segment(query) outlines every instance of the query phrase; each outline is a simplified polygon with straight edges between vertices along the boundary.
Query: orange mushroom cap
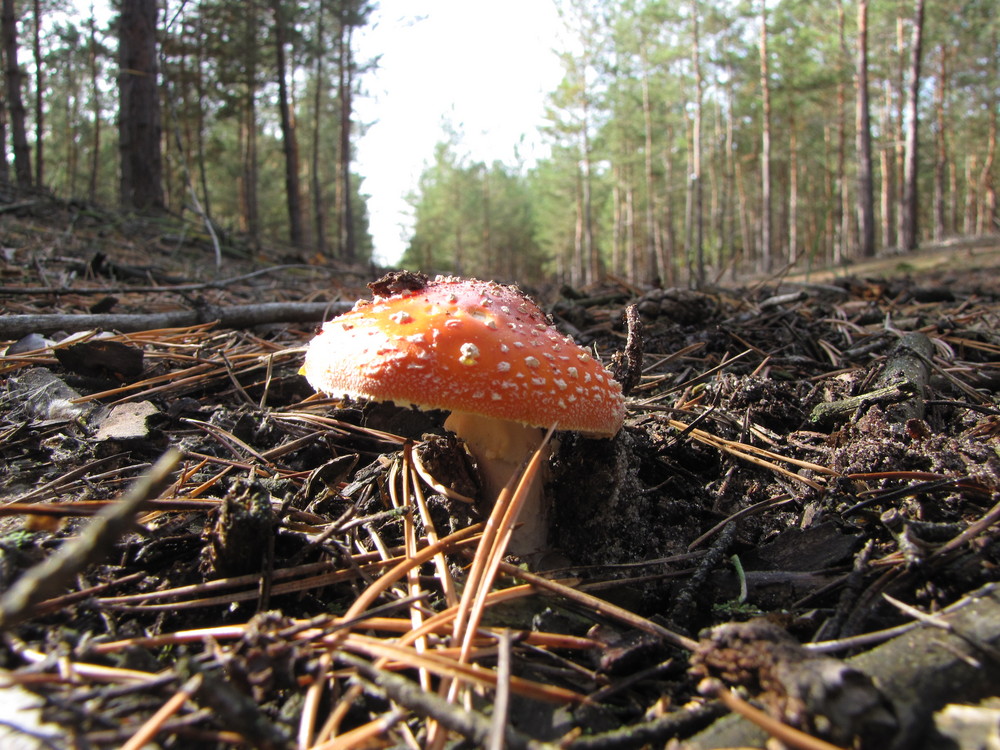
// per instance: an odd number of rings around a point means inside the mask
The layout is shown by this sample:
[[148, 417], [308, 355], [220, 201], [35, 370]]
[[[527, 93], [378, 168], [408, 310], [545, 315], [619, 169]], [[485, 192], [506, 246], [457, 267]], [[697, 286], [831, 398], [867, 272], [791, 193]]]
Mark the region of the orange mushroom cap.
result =
[[589, 353], [549, 324], [541, 308], [514, 287], [483, 281], [440, 276], [418, 289], [407, 289], [357, 303], [352, 311], [326, 322], [307, 350], [303, 372], [312, 386], [322, 393], [414, 405], [421, 408], [460, 411], [537, 426], [551, 426], [606, 437], [616, 435], [623, 422], [625, 406], [620, 384]]

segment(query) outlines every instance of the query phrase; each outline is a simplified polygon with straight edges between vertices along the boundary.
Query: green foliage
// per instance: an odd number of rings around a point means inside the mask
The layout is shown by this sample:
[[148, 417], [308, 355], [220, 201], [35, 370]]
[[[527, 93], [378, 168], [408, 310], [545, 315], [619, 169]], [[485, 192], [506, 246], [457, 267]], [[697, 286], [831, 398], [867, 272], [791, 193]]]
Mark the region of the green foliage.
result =
[[426, 168], [420, 178], [418, 192], [410, 198], [415, 220], [414, 234], [402, 259], [402, 265], [410, 269], [428, 272], [445, 272], [482, 278], [532, 282], [542, 279], [542, 256], [535, 239], [533, 202], [525, 179], [515, 171], [499, 163], [488, 166], [480, 162], [470, 163], [456, 154], [456, 135], [451, 140], [437, 145], [433, 164]]

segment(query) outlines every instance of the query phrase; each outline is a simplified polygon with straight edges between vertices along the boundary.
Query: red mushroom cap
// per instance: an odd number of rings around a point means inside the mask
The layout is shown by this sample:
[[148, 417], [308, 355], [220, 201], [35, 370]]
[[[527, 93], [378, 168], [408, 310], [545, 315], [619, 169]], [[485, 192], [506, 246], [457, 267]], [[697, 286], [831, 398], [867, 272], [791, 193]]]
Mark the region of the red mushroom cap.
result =
[[540, 307], [513, 286], [441, 276], [418, 289], [407, 289], [357, 303], [352, 311], [325, 323], [319, 335], [310, 343], [302, 372], [316, 390], [329, 394], [414, 405], [421, 408], [460, 411], [537, 426], [557, 424], [558, 428], [611, 437], [621, 429], [625, 408], [620, 384], [584, 349], [550, 325]]

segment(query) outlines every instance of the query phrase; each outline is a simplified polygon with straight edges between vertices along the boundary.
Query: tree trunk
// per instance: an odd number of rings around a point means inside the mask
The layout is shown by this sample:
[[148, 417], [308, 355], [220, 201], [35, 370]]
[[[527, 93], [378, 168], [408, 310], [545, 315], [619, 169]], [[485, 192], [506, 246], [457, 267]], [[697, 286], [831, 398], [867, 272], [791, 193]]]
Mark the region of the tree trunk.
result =
[[44, 184], [44, 95], [45, 89], [40, 37], [41, 20], [41, 7], [40, 0], [33, 0], [34, 29], [33, 34], [33, 54], [35, 66], [35, 174], [34, 183], [41, 188]]
[[761, 232], [760, 265], [763, 272], [771, 271], [772, 263], [771, 198], [771, 174], [770, 170], [771, 152], [771, 107], [767, 39], [768, 33], [767, 26], [766, 3], [761, 2], [759, 51], [760, 55], [760, 79], [762, 103], [761, 196]]
[[916, 0], [913, 24], [908, 82], [907, 101], [903, 194], [901, 208], [902, 218], [902, 250], [911, 251], [917, 249], [919, 232], [918, 191], [918, 133], [919, 117], [918, 106], [921, 71], [924, 8], [925, 0]]
[[303, 247], [305, 243], [302, 215], [299, 175], [299, 152], [297, 140], [295, 116], [291, 108], [287, 77], [287, 67], [285, 47], [287, 34], [281, 0], [272, 0], [271, 4], [275, 23], [276, 76], [278, 80], [279, 108], [285, 166], [286, 201], [289, 223], [289, 242], [295, 247]]
[[858, 28], [856, 74], [857, 84], [856, 126], [858, 186], [857, 205], [859, 244], [859, 256], [864, 257], [872, 257], [875, 251], [871, 143], [868, 84], [867, 32], [867, 18], [868, 4], [867, 0], [858, 0]]
[[692, 192], [693, 250], [696, 261], [696, 281], [699, 288], [703, 287], [705, 282], [705, 263], [703, 241], [704, 228], [703, 223], [702, 147], [702, 123], [703, 85], [701, 63], [699, 17], [700, 9], [697, 0], [692, 3], [692, 21], [693, 25], [692, 56], [695, 90], [695, 103], [693, 116], [692, 169], [691, 181]]
[[352, 42], [352, 27], [345, 11], [341, 19], [338, 91], [340, 106], [340, 122], [339, 175], [343, 199], [340, 220], [340, 252], [342, 259], [352, 263], [356, 257], [356, 243], [354, 223], [351, 176], [352, 152], [351, 146], [353, 69]]
[[206, 96], [205, 81], [205, 53], [204, 42], [205, 36], [203, 20], [199, 15], [197, 33], [196, 72], [195, 70], [197, 120], [195, 137], [198, 168], [198, 177], [202, 195], [202, 201], [206, 217], [212, 217], [211, 195], [208, 187], [207, 168], [205, 154], [205, 136], [206, 132], [205, 111], [205, 100]]
[[[879, 150], [881, 180], [880, 201], [881, 225], [881, 242], [883, 248], [888, 248], [896, 244], [897, 228], [895, 221], [896, 187], [895, 146], [891, 139], [887, 139], [882, 145]], [[893, 133], [894, 125], [892, 114], [892, 89], [890, 81], [884, 81], [882, 117], [881, 125], [884, 132], [888, 134]]]
[[837, 92], [837, 147], [835, 191], [832, 209], [833, 220], [832, 263], [839, 265], [847, 259], [849, 200], [847, 194], [846, 161], [847, 128], [846, 121], [846, 78], [848, 66], [848, 54], [846, 42], [844, 0], [838, 0], [838, 28], [841, 72], [838, 77]]
[[793, 264], [797, 261], [799, 253], [798, 226], [799, 219], [798, 214], [798, 148], [796, 123], [793, 111], [789, 116], [789, 189], [788, 212], [788, 262]]
[[121, 155], [120, 193], [123, 206], [141, 211], [164, 208], [162, 179], [161, 142], [162, 126], [157, 85], [156, 29], [157, 17], [156, 0], [122, 0], [119, 24], [119, 90], [120, 100], [119, 123], [119, 147]]
[[[979, 175], [979, 192], [981, 203], [978, 215], [977, 234], [982, 235], [997, 232], [997, 196], [993, 172], [998, 136], [998, 104], [996, 86], [990, 88], [987, 96], [989, 116], [988, 136], [984, 163]], [[1000, 59], [993, 57], [994, 75], [992, 80], [996, 81], [1000, 71]], [[997, 49], [997, 33], [995, 28], [991, 34], [992, 48]]]
[[91, 115], [93, 119], [93, 131], [91, 145], [91, 157], [89, 169], [88, 192], [88, 201], [96, 204], [101, 145], [102, 101], [100, 82], [100, 72], [98, 62], [98, 45], [96, 35], [96, 20], [92, 12], [88, 19], [88, 65], [89, 69], [92, 105]]
[[17, 36], [15, 8], [14, 0], [2, 0], [2, 13], [0, 13], [0, 32], [6, 65], [5, 72], [6, 89], [10, 120], [16, 183], [19, 188], [30, 188], [32, 184], [32, 175], [30, 149], [27, 140], [25, 124], [25, 110], [21, 93], [21, 81], [22, 75], [17, 60]]
[[946, 226], [945, 204], [946, 206], [945, 182], [948, 169], [948, 160], [945, 127], [945, 98], [947, 70], [946, 65], [946, 46], [942, 43], [938, 48], [939, 67], [935, 90], [935, 99], [934, 104], [936, 124], [935, 134], [934, 194], [933, 215], [934, 219], [933, 234], [935, 242], [940, 242], [949, 232]]
[[649, 82], [649, 72], [645, 44], [640, 49], [640, 56], [642, 65], [641, 82], [642, 103], [644, 130], [644, 173], [646, 193], [645, 214], [646, 238], [646, 256], [655, 261], [662, 256], [662, 239], [656, 214], [656, 193], [653, 164], [652, 109]]
[[259, 245], [261, 235], [258, 188], [258, 165], [256, 112], [258, 29], [260, 23], [259, 12], [256, 2], [251, 1], [246, 4], [245, 47], [247, 57], [245, 67], [245, 92], [240, 131], [242, 166], [240, 183], [240, 212], [241, 228], [249, 237], [253, 245]]
[[311, 195], [313, 207], [314, 239], [316, 253], [321, 256], [325, 256], [327, 252], [325, 219], [326, 211], [321, 174], [320, 139], [326, 88], [326, 81], [324, 65], [325, 57], [324, 21], [325, 3], [320, 0], [317, 6], [316, 34], [317, 50], [315, 55], [312, 136], [311, 143]]

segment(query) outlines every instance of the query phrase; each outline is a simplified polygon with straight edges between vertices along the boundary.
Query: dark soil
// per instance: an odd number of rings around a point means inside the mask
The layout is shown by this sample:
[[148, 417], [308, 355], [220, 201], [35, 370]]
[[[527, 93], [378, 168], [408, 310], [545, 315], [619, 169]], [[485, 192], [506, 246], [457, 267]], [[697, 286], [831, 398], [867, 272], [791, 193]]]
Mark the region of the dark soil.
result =
[[[339, 735], [345, 748], [379, 736], [389, 744], [426, 744], [439, 725], [471, 747], [501, 737], [512, 747], [550, 740], [571, 747], [638, 747], [688, 739], [725, 710], [698, 685], [706, 675], [746, 689], [773, 717], [845, 746], [886, 747], [947, 702], [975, 701], [999, 682], [930, 700], [916, 719], [869, 670], [855, 670], [840, 658], [875, 648], [857, 637], [913, 622], [914, 612], [942, 613], [1000, 579], [1000, 546], [995, 523], [1000, 489], [1000, 280], [997, 248], [971, 244], [912, 257], [892, 259], [854, 275], [769, 280], [737, 288], [636, 290], [616, 283], [544, 302], [560, 327], [607, 360], [626, 344], [625, 306], [635, 305], [642, 324], [641, 378], [630, 394], [627, 424], [612, 442], [562, 433], [546, 470], [546, 492], [553, 505], [552, 556], [543, 576], [569, 588], [518, 590], [517, 568], [503, 568], [493, 587], [510, 600], [490, 599], [473, 658], [490, 677], [471, 693], [468, 713], [419, 690], [455, 673], [450, 624], [431, 630], [420, 649], [386, 650], [415, 625], [445, 609], [465, 579], [475, 545], [458, 538], [480, 519], [474, 507], [406, 481], [412, 442], [437, 434], [437, 462], [459, 468], [465, 493], [476, 489], [461, 447], [443, 437], [442, 415], [379, 405], [334, 403], [317, 397], [297, 372], [318, 318], [229, 330], [209, 323], [124, 333], [50, 331], [42, 317], [31, 336], [10, 336], [0, 364], [0, 607], [4, 637], [0, 658], [6, 690], [30, 689], [49, 724], [39, 730], [56, 747], [118, 747], [148, 728], [159, 747], [291, 746]], [[226, 246], [222, 269], [214, 269], [210, 244], [189, 241], [179, 221], [129, 220], [47, 202], [0, 215], [0, 302], [5, 316], [108, 312], [132, 315], [275, 302], [354, 301], [377, 275]], [[124, 501], [135, 482], [172, 446], [180, 455], [162, 483], [138, 498], [123, 533], [87, 548], [85, 530]], [[428, 530], [443, 538], [446, 556], [394, 577], [380, 596], [388, 570], [425, 544]], [[832, 692], [850, 695], [850, 710], [832, 709]], [[728, 622], [750, 630], [705, 631]], [[923, 679], [918, 658], [908, 679]], [[493, 710], [509, 712], [490, 729]]]

